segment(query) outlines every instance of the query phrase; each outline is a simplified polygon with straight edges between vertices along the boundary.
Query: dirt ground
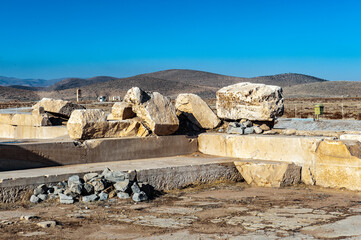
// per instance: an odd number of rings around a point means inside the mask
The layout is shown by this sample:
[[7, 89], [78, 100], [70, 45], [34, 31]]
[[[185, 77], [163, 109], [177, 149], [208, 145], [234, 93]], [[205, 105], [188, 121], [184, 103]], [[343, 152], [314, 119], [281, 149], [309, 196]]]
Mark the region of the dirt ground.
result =
[[[203, 185], [165, 193], [151, 200], [137, 204], [129, 200], [112, 199], [104, 202], [86, 203], [79, 202], [72, 205], [61, 205], [54, 200], [36, 204], [26, 202], [8, 205], [2, 203], [0, 213], [0, 239], [282, 239], [300, 239], [329, 238], [342, 239], [348, 237], [361, 238], [361, 193], [342, 190], [324, 189], [301, 185], [279, 189], [251, 187], [243, 183], [217, 183], [219, 184]], [[46, 228], [38, 227], [37, 223], [50, 220], [56, 221], [58, 226]], [[37, 215], [39, 219], [19, 220], [22, 215]]]

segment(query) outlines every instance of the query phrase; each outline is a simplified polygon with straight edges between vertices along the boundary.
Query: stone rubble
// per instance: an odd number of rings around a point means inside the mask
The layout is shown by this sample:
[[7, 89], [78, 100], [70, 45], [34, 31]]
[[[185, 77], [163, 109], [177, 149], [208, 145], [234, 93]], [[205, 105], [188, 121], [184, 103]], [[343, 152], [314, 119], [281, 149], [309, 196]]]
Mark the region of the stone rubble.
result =
[[147, 194], [152, 194], [148, 185], [146, 184], [138, 183], [136, 179], [134, 171], [126, 172], [114, 171], [106, 167], [101, 174], [93, 173], [85, 174], [83, 178], [81, 178], [77, 175], [70, 176], [67, 181], [60, 182], [54, 185], [50, 184], [49, 185], [41, 184], [34, 189], [34, 193], [30, 198], [31, 203], [37, 203], [48, 200], [46, 199], [58, 198], [60, 203], [65, 204], [72, 204], [77, 201], [88, 202], [111, 200], [111, 198], [117, 197], [120, 199], [126, 199], [131, 198], [136, 202], [147, 201], [149, 198]]

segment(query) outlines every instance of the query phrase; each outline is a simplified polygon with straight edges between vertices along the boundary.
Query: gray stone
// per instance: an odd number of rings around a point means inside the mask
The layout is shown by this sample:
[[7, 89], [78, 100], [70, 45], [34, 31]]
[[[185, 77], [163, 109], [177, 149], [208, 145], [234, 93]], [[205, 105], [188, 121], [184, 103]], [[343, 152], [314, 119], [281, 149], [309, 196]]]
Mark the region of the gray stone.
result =
[[72, 196], [70, 196], [63, 194], [60, 193], [59, 195], [60, 203], [66, 204], [70, 204], [74, 203], [74, 200]]
[[105, 181], [104, 181], [101, 179], [97, 180], [96, 180], [90, 183], [93, 185], [94, 189], [95, 192], [99, 192], [104, 190], [106, 185]]
[[82, 195], [81, 194], [83, 190], [83, 185], [81, 184], [72, 184], [71, 186], [70, 184], [69, 190], [74, 193], [78, 195]]
[[116, 190], [119, 191], [125, 192], [128, 188], [129, 184], [129, 179], [124, 179], [126, 180], [117, 182], [113, 185]]
[[254, 131], [256, 134], [260, 134], [264, 131], [258, 126], [254, 126]]
[[72, 196], [70, 197], [75, 198], [80, 194], [77, 194], [73, 192], [69, 189], [67, 189], [62, 193], [68, 196]]
[[113, 171], [108, 168], [106, 168], [101, 174], [107, 181], [115, 183], [120, 181], [124, 181], [125, 179], [129, 179], [129, 175], [128, 173], [124, 173], [119, 171]]
[[90, 183], [85, 183], [83, 186], [83, 188], [86, 194], [88, 195], [93, 193], [94, 192], [94, 188], [93, 185], [89, 184]]
[[141, 192], [140, 188], [136, 182], [135, 181], [131, 187], [133, 193], [140, 193]]
[[56, 221], [43, 221], [45, 222], [41, 222], [37, 223], [37, 226], [44, 228], [47, 228], [54, 227], [58, 224], [57, 223]]
[[67, 182], [66, 181], [62, 181], [62, 182], [57, 183], [57, 187], [61, 189], [62, 188], [67, 188], [68, 186]]
[[126, 199], [130, 198], [129, 194], [124, 192], [118, 192], [117, 194], [118, 198], [122, 199]]
[[98, 198], [99, 197], [95, 194], [91, 194], [93, 195], [84, 196], [82, 197], [82, 201], [85, 202], [92, 202], [97, 200]]
[[38, 203], [40, 200], [37, 196], [33, 195], [30, 197], [30, 202], [34, 203]]
[[85, 182], [87, 182], [94, 178], [98, 176], [98, 174], [96, 173], [88, 173], [86, 174], [85, 174], [83, 178]]
[[48, 195], [46, 194], [40, 194], [37, 196], [40, 200], [44, 201], [48, 199]]
[[245, 128], [252, 127], [253, 125], [253, 123], [251, 121], [247, 120], [246, 121], [241, 123]]
[[104, 201], [108, 199], [108, 194], [104, 192], [101, 192], [99, 195], [99, 201]]
[[227, 125], [230, 127], [235, 128], [241, 127], [241, 124], [237, 122], [231, 122]]
[[146, 194], [142, 191], [138, 192], [140, 193], [134, 193], [132, 197], [133, 201], [139, 202], [142, 201], [146, 201], [148, 198]]
[[81, 181], [78, 175], [74, 175], [70, 177], [69, 176], [68, 182], [68, 186], [75, 185], [73, 184], [77, 185], [81, 184]]
[[253, 134], [254, 132], [254, 127], [248, 127], [244, 129], [244, 134]]
[[63, 193], [64, 192], [64, 188], [58, 186], [54, 186], [53, 189], [53, 191], [54, 189], [53, 194], [58, 195], [56, 194]]
[[229, 126], [227, 130], [227, 133], [230, 134], [236, 134], [243, 135], [244, 133], [244, 127], [235, 127]]
[[34, 195], [36, 195], [36, 196], [40, 194], [44, 194], [46, 193], [48, 188], [47, 187], [45, 184], [42, 184], [38, 186], [34, 189]]

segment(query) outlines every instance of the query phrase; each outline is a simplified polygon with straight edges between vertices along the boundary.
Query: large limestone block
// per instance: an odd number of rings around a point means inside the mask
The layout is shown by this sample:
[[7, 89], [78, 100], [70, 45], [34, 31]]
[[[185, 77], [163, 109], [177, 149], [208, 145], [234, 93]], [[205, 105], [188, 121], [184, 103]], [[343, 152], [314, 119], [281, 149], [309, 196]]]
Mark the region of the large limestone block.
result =
[[272, 121], [275, 117], [282, 116], [284, 111], [282, 88], [277, 86], [261, 84], [257, 84], [246, 82], [240, 83], [228, 86], [221, 89], [216, 93], [217, 99], [216, 105], [218, 117], [222, 119], [229, 119], [233, 120], [246, 119], [254, 121]]
[[41, 100], [31, 108], [35, 109], [39, 109], [37, 108], [43, 107], [44, 111], [49, 113], [58, 114], [66, 117], [70, 117], [71, 114], [74, 110], [79, 109], [84, 109], [86, 108], [82, 106], [77, 104], [72, 103], [68, 101], [51, 99], [52, 98], [44, 98]]
[[179, 122], [174, 105], [171, 103], [170, 99], [164, 96], [157, 92], [147, 93], [137, 87], [132, 87], [127, 93], [124, 98], [124, 101], [132, 104], [132, 108], [135, 113], [154, 134], [159, 135], [168, 135], [173, 133], [177, 130], [179, 126]]
[[194, 94], [181, 94], [177, 97], [175, 106], [177, 110], [183, 113], [190, 121], [198, 126], [198, 127], [206, 129], [211, 129], [215, 128], [219, 125], [221, 121], [217, 116], [210, 108], [205, 101], [204, 101], [198, 96]]
[[38, 127], [43, 126], [50, 126], [52, 125], [47, 114], [0, 114], [0, 124], [8, 124], [14, 126], [34, 126]]
[[236, 167], [242, 176], [248, 184], [264, 187], [281, 187], [296, 184], [300, 182], [301, 174], [301, 167], [294, 164], [295, 163], [275, 162], [260, 162], [258, 161], [250, 162], [234, 161]]
[[128, 119], [135, 117], [135, 114], [132, 109], [132, 105], [130, 103], [124, 102], [118, 102], [114, 104], [112, 108], [112, 117], [115, 119], [125, 120]]
[[140, 125], [135, 123], [131, 120], [107, 121], [106, 118], [106, 114], [102, 110], [98, 109], [91, 109], [87, 110], [74, 110], [67, 124], [67, 127], [69, 135], [72, 139], [82, 139], [82, 140], [98, 138], [108, 138], [117, 137], [132, 136], [136, 136], [138, 129]]
[[320, 143], [316, 151], [317, 157], [314, 165], [310, 167], [310, 171], [317, 185], [324, 187], [339, 188], [345, 188], [351, 190], [361, 190], [361, 143], [357, 141], [324, 140]]

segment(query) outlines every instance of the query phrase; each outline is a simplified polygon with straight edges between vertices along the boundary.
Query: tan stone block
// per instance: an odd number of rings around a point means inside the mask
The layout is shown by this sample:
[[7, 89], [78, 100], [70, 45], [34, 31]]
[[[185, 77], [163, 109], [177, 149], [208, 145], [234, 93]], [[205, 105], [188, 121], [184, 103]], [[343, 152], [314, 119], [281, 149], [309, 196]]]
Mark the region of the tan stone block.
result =
[[54, 114], [58, 114], [69, 118], [73, 110], [80, 109], [85, 109], [83, 106], [69, 102], [69, 101], [50, 99], [52, 98], [43, 98], [43, 99], [33, 106], [33, 110], [41, 107], [44, 108], [44, 112], [49, 112]]
[[293, 163], [277, 162], [265, 162], [254, 161], [250, 162], [238, 161], [234, 161], [236, 167], [248, 184], [264, 187], [281, 187], [300, 183], [301, 171], [301, 167], [297, 166]]
[[141, 120], [154, 134], [159, 135], [169, 135], [173, 133], [178, 129], [179, 125], [179, 121], [177, 116], [175, 108], [169, 98], [165, 97], [158, 92], [148, 93], [144, 91], [137, 87], [132, 87], [127, 93], [124, 98], [124, 101], [132, 104], [132, 109]]
[[361, 190], [361, 143], [354, 141], [326, 140], [321, 142], [316, 152], [317, 156], [313, 170], [317, 185], [325, 187], [338, 188], [344, 188], [352, 190]]
[[235, 120], [244, 119], [262, 121], [272, 121], [276, 117], [283, 115], [284, 109], [282, 90], [281, 87], [262, 84], [257, 84], [245, 82], [240, 83], [228, 86], [221, 89], [216, 93], [217, 97], [216, 107], [218, 117], [222, 119], [228, 119]]

